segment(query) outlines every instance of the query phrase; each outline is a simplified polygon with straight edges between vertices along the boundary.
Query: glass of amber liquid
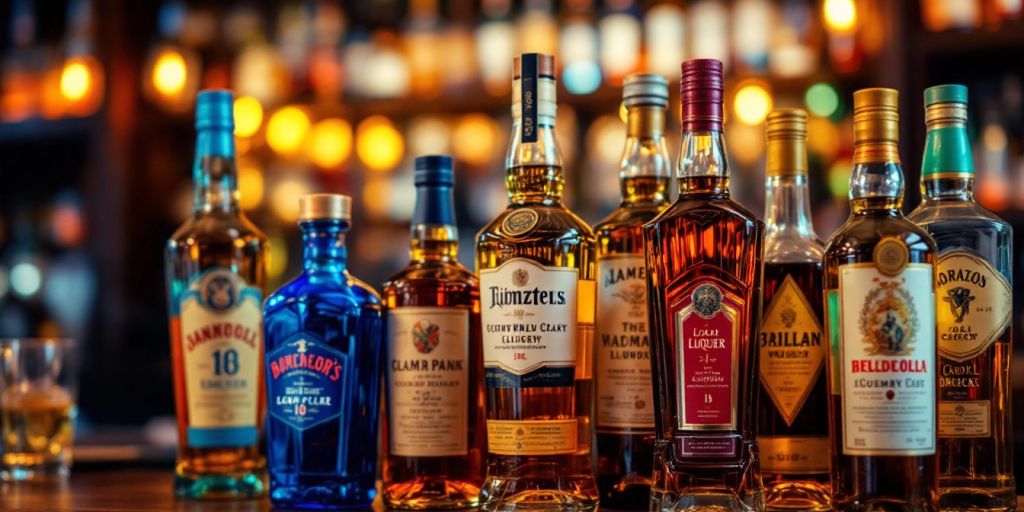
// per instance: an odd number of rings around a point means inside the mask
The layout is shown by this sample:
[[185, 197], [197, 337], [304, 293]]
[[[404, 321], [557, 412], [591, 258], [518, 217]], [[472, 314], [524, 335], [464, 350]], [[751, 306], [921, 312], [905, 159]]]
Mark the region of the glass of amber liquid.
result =
[[69, 339], [0, 339], [0, 479], [7, 481], [36, 481], [59, 480], [68, 477], [72, 459], [73, 422], [76, 414], [77, 382], [77, 343]]

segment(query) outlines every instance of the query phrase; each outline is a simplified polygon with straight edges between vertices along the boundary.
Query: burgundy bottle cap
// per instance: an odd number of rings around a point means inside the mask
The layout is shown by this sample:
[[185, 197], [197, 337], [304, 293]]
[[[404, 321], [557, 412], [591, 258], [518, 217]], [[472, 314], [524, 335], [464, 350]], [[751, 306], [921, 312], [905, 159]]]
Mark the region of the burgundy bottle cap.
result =
[[723, 65], [721, 61], [714, 59], [692, 59], [684, 62], [681, 67], [682, 73], [680, 88], [682, 108], [682, 127], [684, 131], [721, 131], [723, 119]]

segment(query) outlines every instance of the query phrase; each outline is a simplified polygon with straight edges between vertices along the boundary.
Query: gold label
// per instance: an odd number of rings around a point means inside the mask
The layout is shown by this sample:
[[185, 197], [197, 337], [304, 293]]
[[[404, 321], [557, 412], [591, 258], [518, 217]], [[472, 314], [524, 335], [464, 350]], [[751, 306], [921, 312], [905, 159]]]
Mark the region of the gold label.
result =
[[1012, 313], [1012, 291], [1006, 279], [987, 261], [967, 252], [959, 251], [944, 254], [938, 258], [936, 280], [938, 339], [939, 354], [943, 357], [957, 361], [965, 361], [979, 355], [989, 348], [1010, 325]]
[[488, 450], [491, 454], [521, 456], [536, 456], [566, 454], [574, 453], [577, 449], [577, 419], [566, 419], [564, 420], [487, 420]]
[[991, 433], [990, 421], [991, 415], [991, 402], [987, 400], [980, 400], [976, 401], [940, 401], [938, 405], [938, 424], [940, 437], [961, 437], [965, 438], [984, 437], [989, 437]]
[[791, 276], [787, 275], [772, 299], [762, 323], [759, 342], [759, 370], [761, 382], [777, 409], [788, 425], [792, 424], [821, 374], [828, 349], [823, 342], [822, 329], [820, 323], [807, 299]]
[[873, 251], [873, 260], [878, 270], [883, 274], [891, 277], [900, 274], [906, 266], [909, 260], [909, 250], [902, 239], [893, 237], [886, 237], [879, 241]]
[[761, 470], [767, 472], [790, 474], [809, 474], [828, 473], [830, 466], [830, 446], [828, 437], [812, 437], [796, 436], [792, 437], [758, 436], [757, 441], [761, 459]]
[[539, 216], [536, 211], [529, 209], [518, 209], [507, 216], [502, 223], [502, 230], [509, 236], [518, 236], [526, 233], [533, 229], [537, 224], [539, 220]]

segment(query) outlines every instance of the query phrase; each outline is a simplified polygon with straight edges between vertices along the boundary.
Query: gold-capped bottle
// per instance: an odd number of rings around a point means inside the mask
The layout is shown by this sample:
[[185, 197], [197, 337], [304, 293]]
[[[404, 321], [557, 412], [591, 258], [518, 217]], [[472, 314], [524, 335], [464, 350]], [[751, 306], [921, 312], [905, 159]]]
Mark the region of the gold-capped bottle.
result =
[[833, 442], [831, 480], [834, 511], [930, 512], [936, 510], [938, 487], [936, 444], [936, 343], [934, 277], [936, 247], [932, 236], [902, 215], [904, 180], [898, 153], [898, 91], [875, 87], [854, 92], [855, 148], [850, 186], [851, 216], [827, 244], [824, 260], [827, 325], [831, 349], [829, 358], [831, 435]]
[[592, 510], [597, 506], [598, 496], [591, 457], [592, 355], [594, 320], [595, 239], [589, 227], [561, 203], [564, 178], [560, 155], [555, 139], [556, 95], [554, 58], [548, 55], [526, 54], [516, 58], [513, 85], [513, 138], [508, 149], [506, 182], [510, 205], [477, 234], [476, 263], [480, 279], [483, 352], [486, 387], [488, 461], [485, 481], [480, 493], [483, 510]]

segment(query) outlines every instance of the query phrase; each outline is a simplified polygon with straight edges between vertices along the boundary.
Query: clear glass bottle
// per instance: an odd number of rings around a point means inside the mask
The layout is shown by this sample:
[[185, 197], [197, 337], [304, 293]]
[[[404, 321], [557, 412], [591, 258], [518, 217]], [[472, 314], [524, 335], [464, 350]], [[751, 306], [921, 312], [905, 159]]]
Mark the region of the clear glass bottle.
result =
[[196, 105], [197, 138], [193, 171], [195, 191], [194, 213], [169, 239], [164, 253], [170, 317], [171, 348], [179, 442], [174, 487], [176, 496], [193, 499], [253, 498], [265, 495], [265, 460], [258, 447], [264, 418], [262, 313], [261, 304], [265, 284], [268, 249], [267, 237], [239, 209], [233, 128], [233, 99], [230, 90], [205, 90], [198, 94]]
[[622, 101], [627, 111], [627, 137], [620, 169], [622, 201], [618, 208], [594, 227], [597, 244], [597, 314], [594, 363], [597, 478], [603, 507], [618, 510], [645, 510], [649, 507], [650, 479], [653, 464], [654, 410], [650, 356], [645, 265], [642, 227], [668, 206], [668, 186], [671, 174], [669, 157], [664, 137], [665, 117], [668, 101], [667, 78], [652, 74], [633, 74], [625, 78]]
[[650, 511], [712, 510], [757, 511], [764, 509], [763, 490], [758, 467], [755, 418], [757, 374], [756, 336], [761, 313], [764, 224], [730, 197], [728, 168], [722, 129], [722, 62], [712, 59], [696, 59], [683, 63], [681, 87], [683, 133], [678, 170], [680, 193], [675, 202], [644, 227], [654, 381], [656, 444]]
[[898, 91], [873, 87], [854, 92], [855, 148], [850, 186], [851, 216], [827, 243], [824, 260], [827, 325], [831, 349], [829, 357], [832, 464], [831, 477], [833, 510], [845, 512], [934, 512], [938, 490], [935, 415], [936, 362], [934, 277], [935, 243], [928, 233], [905, 218], [901, 210], [904, 184], [898, 151]]
[[513, 137], [508, 150], [506, 183], [510, 200], [508, 207], [477, 235], [476, 262], [481, 284], [481, 315], [486, 394], [488, 445], [487, 473], [481, 494], [482, 510], [591, 510], [597, 507], [598, 497], [591, 455], [592, 364], [594, 309], [595, 239], [589, 227], [561, 203], [564, 176], [555, 137], [555, 60], [550, 55], [526, 54], [516, 58], [513, 86]]
[[267, 299], [264, 312], [269, 413], [267, 445], [269, 464], [271, 502], [275, 507], [324, 509], [369, 507], [376, 496], [377, 436], [381, 358], [381, 301], [373, 289], [348, 273], [345, 240], [351, 220], [351, 198], [335, 194], [312, 194], [300, 198], [299, 224], [304, 242], [303, 272], [277, 290]]
[[759, 386], [758, 444], [767, 511], [826, 511], [830, 509], [829, 470], [828, 403], [826, 370], [828, 347], [823, 328], [822, 258], [825, 246], [815, 233], [811, 222], [806, 143], [806, 112], [798, 109], [778, 109], [769, 114], [766, 124], [767, 154], [766, 166], [764, 308], [758, 342]]
[[927, 136], [922, 167], [922, 203], [908, 218], [933, 235], [939, 252], [936, 264], [936, 278], [939, 368], [938, 411], [940, 510], [1012, 510], [1016, 504], [1012, 438], [1010, 365], [1012, 357], [1012, 226], [974, 202], [974, 167], [967, 132], [967, 88], [961, 85], [940, 85], [924, 90]]
[[483, 461], [486, 439], [482, 373], [479, 284], [476, 276], [457, 261], [458, 240], [452, 192], [454, 174], [451, 156], [421, 156], [415, 159], [414, 181], [418, 192], [412, 222], [411, 263], [384, 283], [386, 360], [384, 431], [383, 503], [389, 508], [410, 509], [445, 509], [477, 507], [483, 475]]

